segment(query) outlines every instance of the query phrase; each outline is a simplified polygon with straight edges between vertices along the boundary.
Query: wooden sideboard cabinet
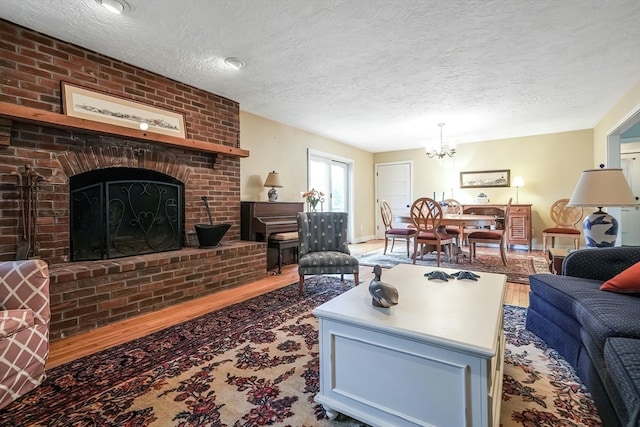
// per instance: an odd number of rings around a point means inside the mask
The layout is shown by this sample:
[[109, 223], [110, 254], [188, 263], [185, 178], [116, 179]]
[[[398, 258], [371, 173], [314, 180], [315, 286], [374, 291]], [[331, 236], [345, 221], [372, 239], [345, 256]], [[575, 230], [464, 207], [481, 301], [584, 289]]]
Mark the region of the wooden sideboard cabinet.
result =
[[[508, 246], [513, 245], [526, 245], [529, 251], [532, 249], [532, 204], [512, 204], [510, 208], [509, 217], [509, 228], [507, 231], [506, 242]], [[498, 230], [504, 228], [504, 216], [506, 208], [506, 204], [473, 204], [469, 205], [463, 205], [463, 209], [464, 213], [470, 213], [496, 216], [496, 222]]]

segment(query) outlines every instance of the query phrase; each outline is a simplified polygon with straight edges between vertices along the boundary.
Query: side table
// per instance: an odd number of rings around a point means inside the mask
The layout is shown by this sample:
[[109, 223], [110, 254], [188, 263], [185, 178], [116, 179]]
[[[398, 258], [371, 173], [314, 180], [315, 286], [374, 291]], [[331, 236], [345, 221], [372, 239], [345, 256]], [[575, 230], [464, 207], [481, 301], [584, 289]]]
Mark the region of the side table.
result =
[[547, 257], [549, 264], [549, 271], [554, 274], [561, 274], [562, 270], [562, 264], [565, 257], [569, 254], [569, 249], [563, 248], [550, 248], [547, 253]]

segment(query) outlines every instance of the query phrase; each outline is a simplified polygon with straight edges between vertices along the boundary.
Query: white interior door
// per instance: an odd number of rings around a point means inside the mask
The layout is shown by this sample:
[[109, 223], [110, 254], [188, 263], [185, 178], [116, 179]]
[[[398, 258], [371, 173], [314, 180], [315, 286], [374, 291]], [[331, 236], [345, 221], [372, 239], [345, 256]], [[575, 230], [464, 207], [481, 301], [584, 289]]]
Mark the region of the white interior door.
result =
[[376, 220], [376, 237], [379, 239], [384, 239], [384, 233], [385, 229], [382, 220], [380, 212], [380, 204], [381, 200], [386, 200], [390, 205], [394, 215], [408, 215], [410, 206], [413, 202], [412, 189], [412, 162], [399, 162], [395, 163], [376, 164], [376, 212], [375, 216]]
[[[640, 206], [633, 207], [625, 207], [621, 209], [621, 245], [640, 245]], [[640, 153], [623, 153], [621, 156], [621, 165], [625, 176], [637, 201], [640, 197]]]

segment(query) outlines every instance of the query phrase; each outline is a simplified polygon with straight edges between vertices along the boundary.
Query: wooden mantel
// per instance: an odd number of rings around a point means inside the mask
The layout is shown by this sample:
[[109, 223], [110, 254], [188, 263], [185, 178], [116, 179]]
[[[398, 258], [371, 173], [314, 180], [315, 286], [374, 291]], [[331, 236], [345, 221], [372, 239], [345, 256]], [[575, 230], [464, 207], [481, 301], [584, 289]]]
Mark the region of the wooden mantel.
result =
[[[89, 133], [103, 134], [165, 144], [187, 148], [199, 151], [236, 157], [249, 157], [249, 151], [211, 142], [187, 139], [108, 124], [69, 116], [61, 114], [4, 102], [0, 102], [0, 117], [22, 122], [59, 128], [78, 130]], [[6, 120], [0, 120], [0, 124], [7, 126]]]

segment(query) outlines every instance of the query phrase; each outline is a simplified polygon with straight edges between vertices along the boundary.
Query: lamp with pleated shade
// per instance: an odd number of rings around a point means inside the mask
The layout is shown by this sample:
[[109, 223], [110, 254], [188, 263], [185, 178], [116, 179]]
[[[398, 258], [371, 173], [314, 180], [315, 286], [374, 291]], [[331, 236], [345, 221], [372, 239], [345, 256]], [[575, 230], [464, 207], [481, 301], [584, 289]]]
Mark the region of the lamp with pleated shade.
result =
[[602, 207], [613, 207], [634, 206], [638, 204], [621, 169], [613, 168], [607, 169], [600, 165], [601, 169], [593, 169], [583, 171], [570, 198], [568, 205], [572, 206], [595, 207], [599, 209], [585, 218], [583, 224], [586, 246], [590, 248], [614, 246], [616, 241], [619, 229], [618, 221], [606, 212], [602, 211]]
[[271, 187], [268, 193], [269, 202], [276, 202], [278, 198], [277, 192], [275, 188], [282, 188], [283, 186], [280, 180], [279, 174], [275, 171], [273, 171], [268, 174], [263, 187]]

